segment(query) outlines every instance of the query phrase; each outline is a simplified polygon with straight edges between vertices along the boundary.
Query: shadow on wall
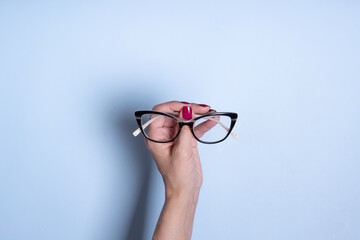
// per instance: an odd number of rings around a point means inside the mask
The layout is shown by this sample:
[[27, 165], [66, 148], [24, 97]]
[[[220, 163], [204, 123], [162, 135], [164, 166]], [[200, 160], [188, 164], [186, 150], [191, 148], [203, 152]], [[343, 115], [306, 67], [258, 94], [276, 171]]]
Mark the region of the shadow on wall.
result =
[[[126, 166], [131, 168], [137, 183], [123, 182], [118, 184], [130, 184], [138, 189], [133, 189], [135, 195], [134, 199], [130, 199], [133, 208], [129, 218], [125, 220], [127, 225], [125, 231], [117, 232], [111, 240], [140, 240], [145, 239], [146, 222], [149, 202], [149, 190], [151, 187], [152, 170], [154, 163], [150, 154], [145, 145], [143, 137], [133, 137], [132, 132], [138, 127], [134, 115], [134, 111], [148, 108], [149, 103], [155, 103], [154, 99], [154, 95], [148, 97], [149, 93], [143, 93], [138, 91], [133, 93], [129, 92], [119, 92], [117, 94], [115, 106], [112, 106], [110, 119], [112, 123], [112, 131], [116, 133], [116, 142], [121, 144], [121, 148], [126, 150], [132, 157], [125, 160], [123, 155], [119, 154], [119, 160], [126, 164]], [[119, 219], [124, 218], [123, 211], [120, 208], [117, 217]], [[130, 96], [142, 96], [140, 100], [136, 98], [132, 99], [126, 98]], [[120, 168], [125, 165], [120, 164]]]

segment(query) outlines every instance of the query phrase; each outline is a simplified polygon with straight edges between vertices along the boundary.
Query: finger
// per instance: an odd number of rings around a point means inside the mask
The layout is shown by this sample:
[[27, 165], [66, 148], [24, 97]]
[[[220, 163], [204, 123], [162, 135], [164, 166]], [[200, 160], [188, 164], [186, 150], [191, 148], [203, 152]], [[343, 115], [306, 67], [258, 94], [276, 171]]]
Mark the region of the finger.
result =
[[158, 111], [167, 113], [178, 112], [182, 109], [183, 106], [188, 105], [188, 104], [184, 102], [174, 101], [169, 101], [171, 102], [167, 102], [154, 106], [153, 109], [154, 111]]
[[[180, 149], [185, 148], [183, 149], [187, 149], [190, 147], [196, 147], [197, 143], [189, 127], [188, 126], [184, 126], [181, 131], [180, 134], [177, 139], [177, 144], [179, 148]], [[179, 114], [179, 118], [186, 120], [190, 120], [190, 119], [194, 118], [194, 113], [191, 106], [190, 105], [186, 105], [181, 109]]]
[[191, 106], [194, 112], [194, 113], [205, 114], [203, 113], [208, 113], [210, 109], [210, 106], [205, 104], [203, 104], [191, 103]]

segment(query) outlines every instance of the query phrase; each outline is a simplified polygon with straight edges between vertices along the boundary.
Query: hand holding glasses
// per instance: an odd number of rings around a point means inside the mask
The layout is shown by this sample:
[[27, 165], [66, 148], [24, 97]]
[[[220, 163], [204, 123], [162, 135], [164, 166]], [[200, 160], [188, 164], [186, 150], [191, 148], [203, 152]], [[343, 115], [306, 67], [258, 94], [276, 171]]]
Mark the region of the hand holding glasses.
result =
[[196, 140], [203, 143], [210, 144], [218, 143], [223, 141], [231, 134], [234, 139], [238, 138], [235, 133], [231, 132], [237, 120], [237, 114], [230, 112], [211, 112], [203, 114], [194, 114], [195, 119], [187, 120], [183, 120], [179, 118], [179, 112], [166, 113], [157, 111], [136, 111], [135, 115], [139, 128], [132, 133], [136, 137], [142, 132], [148, 140], [159, 143], [167, 143], [175, 140], [180, 133], [182, 127], [186, 125], [190, 127], [192, 133]]
[[136, 137], [142, 132], [146, 138], [146, 145], [150, 151], [163, 178], [165, 189], [165, 203], [154, 232], [154, 239], [171, 239], [175, 236], [185, 236], [189, 239], [191, 238], [192, 228], [195, 211], [203, 179], [200, 157], [197, 147], [197, 141], [209, 144], [218, 143], [226, 139], [231, 134], [235, 139], [237, 135], [231, 132], [235, 124], [237, 117], [237, 113], [221, 112], [212, 111], [208, 105], [175, 101], [171, 101], [154, 106], [153, 111], [136, 111], [135, 115], [139, 128], [132, 133]]

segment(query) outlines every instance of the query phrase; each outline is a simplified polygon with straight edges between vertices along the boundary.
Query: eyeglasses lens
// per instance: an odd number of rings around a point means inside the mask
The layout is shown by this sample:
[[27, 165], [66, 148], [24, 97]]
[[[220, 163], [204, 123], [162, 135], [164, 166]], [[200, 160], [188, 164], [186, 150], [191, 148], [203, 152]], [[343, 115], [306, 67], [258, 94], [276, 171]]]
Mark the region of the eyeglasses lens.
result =
[[197, 138], [204, 142], [213, 143], [211, 142], [216, 142], [222, 140], [226, 137], [231, 126], [231, 119], [229, 116], [225, 116], [219, 115], [221, 116], [209, 116], [201, 118], [196, 121], [195, 120], [194, 128], [194, 132]]
[[176, 120], [170, 117], [158, 114], [144, 114], [141, 118], [141, 122], [143, 130], [146, 136], [151, 139], [160, 142], [166, 142], [172, 140], [177, 134], [179, 130], [179, 126]]

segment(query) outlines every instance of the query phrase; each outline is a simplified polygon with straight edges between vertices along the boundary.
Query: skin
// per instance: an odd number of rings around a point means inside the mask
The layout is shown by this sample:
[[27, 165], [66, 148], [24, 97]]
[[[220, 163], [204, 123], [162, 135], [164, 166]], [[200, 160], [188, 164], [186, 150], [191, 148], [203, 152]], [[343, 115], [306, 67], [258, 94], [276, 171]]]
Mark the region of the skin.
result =
[[[202, 169], [199, 155], [197, 147], [197, 142], [188, 126], [184, 126], [179, 135], [175, 140], [169, 143], [155, 143], [146, 139], [146, 144], [152, 155], [163, 178], [165, 189], [165, 202], [156, 227], [153, 237], [154, 240], [170, 239], [175, 240], [191, 239], [195, 212], [203, 179]], [[209, 113], [209, 106], [201, 106], [197, 104], [185, 104], [177, 101], [173, 101], [157, 105], [152, 110], [168, 113], [175, 112], [180, 112], [179, 118], [182, 118], [183, 107], [191, 106], [192, 110], [192, 119], [195, 113]], [[177, 126], [173, 121], [160, 121], [155, 124], [150, 125], [149, 136], [152, 134], [160, 138], [172, 135], [178, 131]], [[194, 130], [199, 137], [214, 126], [213, 121], [206, 121]]]

